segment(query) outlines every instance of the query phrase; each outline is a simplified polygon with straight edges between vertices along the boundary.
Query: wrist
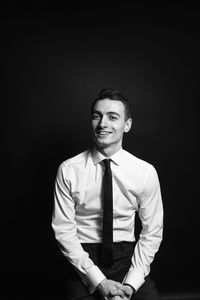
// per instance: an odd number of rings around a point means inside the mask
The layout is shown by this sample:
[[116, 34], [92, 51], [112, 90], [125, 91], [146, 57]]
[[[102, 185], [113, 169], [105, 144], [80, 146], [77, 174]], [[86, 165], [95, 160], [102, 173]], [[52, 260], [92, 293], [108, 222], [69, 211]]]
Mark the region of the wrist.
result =
[[106, 279], [103, 279], [99, 284], [97, 287], [98, 291], [104, 296], [106, 296], [107, 292], [106, 294], [107, 290]]
[[134, 295], [136, 292], [136, 291], [134, 287], [127, 283], [122, 284], [124, 285], [131, 288], [131, 289]]

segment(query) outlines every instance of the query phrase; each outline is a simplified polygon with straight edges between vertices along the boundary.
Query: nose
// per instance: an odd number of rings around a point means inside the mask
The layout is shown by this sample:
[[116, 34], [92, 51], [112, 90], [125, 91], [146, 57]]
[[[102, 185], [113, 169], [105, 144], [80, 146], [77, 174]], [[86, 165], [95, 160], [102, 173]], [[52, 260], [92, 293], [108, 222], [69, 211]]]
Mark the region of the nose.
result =
[[102, 117], [99, 122], [99, 127], [102, 128], [106, 128], [108, 126], [106, 117], [102, 116]]

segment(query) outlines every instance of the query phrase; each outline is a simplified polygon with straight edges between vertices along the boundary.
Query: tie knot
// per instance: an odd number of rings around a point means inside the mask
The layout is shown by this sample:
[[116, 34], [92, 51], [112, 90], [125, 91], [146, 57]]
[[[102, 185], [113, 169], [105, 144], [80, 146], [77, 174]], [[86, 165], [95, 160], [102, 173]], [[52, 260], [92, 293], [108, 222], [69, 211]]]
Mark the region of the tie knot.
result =
[[109, 169], [110, 167], [110, 159], [104, 159], [103, 161], [106, 169]]

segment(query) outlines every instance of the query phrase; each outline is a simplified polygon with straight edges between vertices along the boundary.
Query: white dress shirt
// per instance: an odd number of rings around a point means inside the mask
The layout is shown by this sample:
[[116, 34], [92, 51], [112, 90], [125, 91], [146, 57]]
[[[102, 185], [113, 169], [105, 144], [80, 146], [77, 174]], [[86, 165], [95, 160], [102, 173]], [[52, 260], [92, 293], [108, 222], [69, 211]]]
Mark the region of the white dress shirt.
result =
[[[88, 253], [84, 251], [81, 243], [100, 243], [102, 239], [101, 235], [102, 229], [102, 202], [101, 191], [104, 168], [102, 161], [105, 157], [95, 149], [92, 151], [88, 150], [63, 162], [60, 166], [58, 170], [55, 186], [55, 205], [52, 224], [56, 238], [61, 246], [61, 250], [65, 256], [73, 265], [78, 272], [84, 282], [92, 293], [105, 276], [89, 257]], [[163, 220], [163, 209], [161, 197], [160, 186], [156, 171], [152, 165], [136, 157], [121, 148], [117, 153], [110, 157], [113, 181], [113, 238], [114, 242], [128, 241], [135, 241], [134, 228], [135, 230], [135, 214], [138, 210], [142, 225], [142, 229], [139, 240], [136, 244], [132, 258], [132, 264], [123, 282], [131, 285], [137, 291], [144, 282], [144, 278], [149, 274], [151, 264], [162, 240]]]

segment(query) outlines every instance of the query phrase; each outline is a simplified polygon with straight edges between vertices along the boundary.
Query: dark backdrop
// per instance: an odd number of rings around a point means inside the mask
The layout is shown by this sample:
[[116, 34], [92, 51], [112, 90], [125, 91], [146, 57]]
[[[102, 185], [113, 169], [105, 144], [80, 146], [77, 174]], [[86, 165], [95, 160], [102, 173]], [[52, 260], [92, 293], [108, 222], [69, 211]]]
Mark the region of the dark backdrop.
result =
[[72, 7], [47, 6], [43, 8], [22, 7], [1, 9], [1, 51], [2, 81], [1, 98], [2, 142], [1, 171], [3, 180], [1, 198], [1, 249], [0, 272], [3, 278], [1, 291], [2, 295], [24, 297], [62, 297], [64, 292], [63, 266], [65, 261], [57, 248], [51, 227], [51, 218], [53, 203], [53, 186], [58, 165], [64, 160], [88, 148], [90, 144], [89, 113], [90, 104], [101, 88], [110, 87], [122, 90], [134, 104], [134, 121], [132, 131], [125, 139], [124, 148], [141, 158], [151, 162], [157, 169], [160, 179], [165, 210], [164, 240], [152, 266], [152, 275], [162, 293], [174, 291], [194, 291], [198, 289], [199, 247], [199, 210], [197, 157], [198, 121], [197, 99], [199, 92], [199, 6], [191, 2], [179, 4], [175, 2], [170, 5], [134, 5], [126, 4], [109, 6], [101, 1], [80, 6], [77, 2]]

